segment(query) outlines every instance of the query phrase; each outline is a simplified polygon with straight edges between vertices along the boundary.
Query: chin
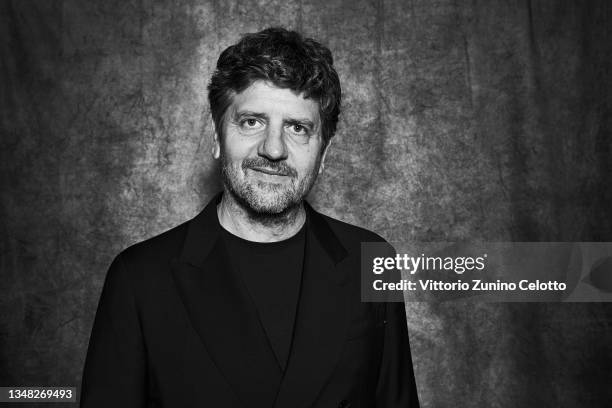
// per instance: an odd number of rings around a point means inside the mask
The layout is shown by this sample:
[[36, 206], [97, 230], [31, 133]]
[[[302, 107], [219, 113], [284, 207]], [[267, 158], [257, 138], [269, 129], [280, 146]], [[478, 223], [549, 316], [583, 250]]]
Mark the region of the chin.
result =
[[287, 215], [289, 211], [300, 205], [305, 196], [305, 187], [311, 185], [303, 180], [293, 180], [289, 183], [277, 183], [265, 180], [242, 179], [234, 176], [233, 172], [227, 172], [224, 176], [224, 185], [238, 203], [252, 215], [266, 218], [271, 217], [275, 218]]
[[[247, 183], [243, 184], [243, 188], [240, 188], [234, 191], [242, 203], [246, 205], [251, 212], [263, 215], [274, 215], [283, 213], [296, 204], [296, 193], [293, 189], [283, 184], [257, 181], [253, 183]], [[299, 203], [299, 198], [297, 201]]]
[[244, 200], [247, 204], [252, 212], [262, 215], [280, 215], [299, 204], [300, 200], [296, 200], [292, 194], [267, 193], [267, 194], [256, 193], [247, 195]]

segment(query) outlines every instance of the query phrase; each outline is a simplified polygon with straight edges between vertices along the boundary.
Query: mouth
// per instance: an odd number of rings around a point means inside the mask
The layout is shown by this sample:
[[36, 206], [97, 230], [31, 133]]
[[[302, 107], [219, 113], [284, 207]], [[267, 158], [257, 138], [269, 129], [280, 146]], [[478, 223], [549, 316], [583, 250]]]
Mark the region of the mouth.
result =
[[281, 176], [289, 176], [288, 172], [283, 171], [264, 167], [249, 167], [249, 169], [258, 172], [263, 173], [268, 175]]

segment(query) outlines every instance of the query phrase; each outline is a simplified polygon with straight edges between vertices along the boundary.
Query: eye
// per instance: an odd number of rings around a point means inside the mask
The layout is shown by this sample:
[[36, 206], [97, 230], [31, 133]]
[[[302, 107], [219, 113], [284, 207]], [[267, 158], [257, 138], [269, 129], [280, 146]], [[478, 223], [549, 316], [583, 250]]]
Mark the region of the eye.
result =
[[296, 124], [292, 124], [289, 128], [290, 132], [296, 135], [303, 136], [307, 136], [309, 133], [309, 129], [305, 126], [301, 124], [297, 123]]
[[248, 118], [241, 120], [239, 123], [242, 128], [246, 130], [255, 130], [259, 129], [262, 125], [262, 124], [258, 119], [254, 118]]

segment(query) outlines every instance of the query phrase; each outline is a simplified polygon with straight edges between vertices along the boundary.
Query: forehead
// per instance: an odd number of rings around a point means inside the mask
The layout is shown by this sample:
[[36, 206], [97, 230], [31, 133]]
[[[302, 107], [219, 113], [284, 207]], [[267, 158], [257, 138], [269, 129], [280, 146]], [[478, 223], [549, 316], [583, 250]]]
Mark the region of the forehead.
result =
[[230, 106], [231, 111], [237, 113], [246, 111], [266, 114], [271, 115], [280, 115], [284, 118], [307, 118], [314, 122], [318, 122], [319, 118], [319, 105], [316, 100], [309, 98], [304, 98], [303, 94], [299, 94], [289, 89], [277, 87], [274, 85], [264, 81], [256, 81], [242, 92], [233, 95], [232, 102]]

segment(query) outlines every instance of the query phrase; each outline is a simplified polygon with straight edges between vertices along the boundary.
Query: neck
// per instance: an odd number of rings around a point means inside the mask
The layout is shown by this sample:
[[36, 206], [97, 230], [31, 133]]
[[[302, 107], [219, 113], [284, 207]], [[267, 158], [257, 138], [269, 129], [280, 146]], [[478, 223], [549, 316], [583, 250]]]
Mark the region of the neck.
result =
[[306, 215], [304, 207], [302, 203], [295, 207], [290, 208], [279, 214], [261, 214], [255, 213], [238, 202], [229, 192], [225, 191], [220, 202], [217, 207], [217, 212], [219, 221], [222, 227], [231, 233], [239, 237], [250, 241], [259, 242], [275, 242], [284, 240], [289, 238], [296, 234], [303, 226], [306, 219]]

